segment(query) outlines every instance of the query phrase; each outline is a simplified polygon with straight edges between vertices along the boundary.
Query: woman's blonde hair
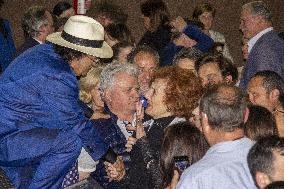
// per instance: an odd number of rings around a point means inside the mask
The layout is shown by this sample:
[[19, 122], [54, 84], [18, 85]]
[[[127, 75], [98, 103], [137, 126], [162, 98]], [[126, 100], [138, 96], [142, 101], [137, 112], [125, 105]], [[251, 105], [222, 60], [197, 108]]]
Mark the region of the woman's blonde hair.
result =
[[97, 68], [92, 68], [87, 74], [85, 77], [80, 78], [79, 83], [80, 89], [79, 96], [80, 100], [81, 100], [85, 103], [90, 103], [92, 99], [91, 90], [95, 88], [98, 84], [100, 79], [100, 75], [102, 71], [103, 67], [95, 67]]

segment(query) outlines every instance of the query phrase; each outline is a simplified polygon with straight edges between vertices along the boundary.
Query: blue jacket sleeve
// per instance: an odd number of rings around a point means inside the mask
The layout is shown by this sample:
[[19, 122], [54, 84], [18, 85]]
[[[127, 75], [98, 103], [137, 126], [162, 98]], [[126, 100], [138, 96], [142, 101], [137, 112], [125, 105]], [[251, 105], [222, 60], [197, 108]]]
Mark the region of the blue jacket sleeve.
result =
[[213, 39], [212, 39], [207, 35], [200, 30], [197, 26], [193, 25], [189, 25], [184, 29], [184, 33], [189, 37], [192, 39], [194, 39], [197, 43], [194, 47], [202, 51], [203, 52], [207, 52], [213, 47], [214, 43]]
[[172, 42], [171, 42], [164, 48], [163, 52], [162, 50], [161, 61], [160, 66], [168, 66], [173, 64], [173, 60], [175, 55], [183, 48], [182, 46], [178, 46], [176, 45]]
[[[198, 42], [197, 43], [194, 47], [202, 51], [203, 52], [207, 52], [213, 47], [214, 43], [213, 39], [212, 39], [207, 35], [202, 32], [197, 26], [193, 25], [189, 25], [185, 28], [184, 32], [189, 38], [193, 39]], [[170, 42], [164, 49], [162, 52], [160, 66], [165, 66], [172, 65], [173, 63], [174, 56], [184, 47], [175, 45], [173, 42]]]
[[46, 126], [54, 128], [71, 129], [80, 136], [83, 145], [87, 151], [92, 157], [95, 161], [99, 159], [107, 152], [109, 146], [106, 144], [99, 134], [95, 126], [95, 122], [86, 118], [78, 102], [78, 91], [76, 78], [75, 78], [69, 74], [61, 73], [54, 76], [45, 76], [41, 81], [45, 81], [45, 85], [39, 85], [43, 87], [40, 91], [45, 94], [41, 96], [43, 97], [45, 109], [50, 109], [49, 114], [50, 115], [42, 116], [40, 121], [42, 124], [46, 124]]

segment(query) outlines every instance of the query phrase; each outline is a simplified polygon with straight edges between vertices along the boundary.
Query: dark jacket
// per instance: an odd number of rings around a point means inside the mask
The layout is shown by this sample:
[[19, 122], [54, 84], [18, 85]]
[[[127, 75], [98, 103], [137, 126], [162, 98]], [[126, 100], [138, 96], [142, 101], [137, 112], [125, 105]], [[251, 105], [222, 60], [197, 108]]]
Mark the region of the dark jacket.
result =
[[164, 27], [160, 26], [157, 30], [153, 32], [147, 31], [142, 37], [137, 45], [145, 45], [149, 46], [158, 52], [158, 53], [161, 57], [162, 51], [166, 45], [170, 42], [171, 36], [171, 32], [169, 27]]
[[34, 39], [30, 37], [31, 38], [27, 38], [21, 46], [17, 49], [16, 53], [15, 58], [17, 57], [24, 52], [32, 47], [33, 47], [40, 44], [39, 42]]
[[260, 71], [267, 70], [273, 71], [277, 73], [284, 79], [284, 42], [278, 35], [275, 31], [270, 31], [259, 38], [251, 50], [248, 56], [247, 62], [244, 66], [243, 72], [240, 81], [240, 88], [244, 89], [244, 91], [247, 87], [249, 81], [253, 75]]
[[[130, 161], [129, 153], [126, 150], [125, 143], [126, 145], [126, 139], [124, 135], [121, 131], [117, 124], [117, 116], [116, 116], [110, 112], [108, 113], [112, 116], [108, 119], [99, 119], [95, 120], [96, 129], [99, 134], [103, 139], [105, 144], [106, 144], [112, 148], [114, 152], [118, 155], [123, 157], [123, 160], [126, 168], [128, 168], [128, 164]], [[122, 188], [121, 183], [113, 181], [114, 182], [109, 182], [107, 176], [103, 160], [100, 160], [98, 164], [96, 165], [96, 169], [91, 175], [91, 177], [97, 181], [102, 187], [109, 189], [118, 189]]]
[[143, 137], [137, 141], [130, 153], [131, 160], [130, 164], [129, 169], [126, 176], [123, 181], [125, 185], [124, 189], [125, 188], [130, 189], [159, 189], [162, 185], [162, 175], [160, 171], [159, 162], [160, 154], [160, 150], [164, 136], [164, 129], [169, 126], [172, 121], [176, 118], [171, 116], [154, 120], [153, 125], [145, 128], [146, 132], [146, 137]]

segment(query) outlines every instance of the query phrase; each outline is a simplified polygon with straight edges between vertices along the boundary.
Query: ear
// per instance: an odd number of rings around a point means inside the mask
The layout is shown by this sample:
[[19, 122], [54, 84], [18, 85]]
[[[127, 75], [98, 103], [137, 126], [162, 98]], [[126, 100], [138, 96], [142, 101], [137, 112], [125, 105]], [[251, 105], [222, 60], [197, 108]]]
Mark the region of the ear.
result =
[[246, 123], [248, 119], [249, 115], [249, 110], [250, 109], [246, 108], [244, 114], [244, 123]]
[[207, 114], [206, 114], [202, 112], [201, 113], [201, 124], [202, 132], [204, 133], [208, 133], [209, 129], [210, 131], [210, 126], [209, 126]]
[[100, 90], [99, 90], [101, 99], [104, 103], [108, 103], [106, 102], [111, 100], [108, 99], [112, 99], [110, 97], [110, 92], [107, 90], [104, 91]]
[[260, 172], [256, 172], [255, 179], [257, 184], [260, 189], [264, 189], [267, 185], [271, 183], [271, 182], [267, 174]]
[[280, 95], [280, 93], [278, 89], [273, 89], [270, 93], [269, 95], [270, 99], [274, 100], [278, 100]]
[[229, 75], [225, 77], [225, 82], [228, 84], [230, 84], [233, 80], [231, 75]]

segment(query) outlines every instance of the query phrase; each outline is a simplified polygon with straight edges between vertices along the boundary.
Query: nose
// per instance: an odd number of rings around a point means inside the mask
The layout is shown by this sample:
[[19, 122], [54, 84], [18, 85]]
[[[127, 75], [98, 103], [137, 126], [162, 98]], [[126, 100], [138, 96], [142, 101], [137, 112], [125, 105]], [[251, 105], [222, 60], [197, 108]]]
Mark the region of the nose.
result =
[[249, 93], [249, 99], [252, 104], [255, 104], [254, 96], [253, 95]]
[[242, 32], [243, 28], [243, 22], [241, 20], [239, 27], [239, 28]]
[[207, 79], [202, 79], [202, 85], [203, 87], [208, 85], [209, 84], [209, 80]]

